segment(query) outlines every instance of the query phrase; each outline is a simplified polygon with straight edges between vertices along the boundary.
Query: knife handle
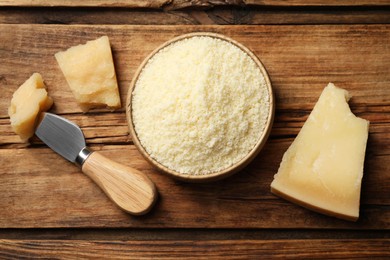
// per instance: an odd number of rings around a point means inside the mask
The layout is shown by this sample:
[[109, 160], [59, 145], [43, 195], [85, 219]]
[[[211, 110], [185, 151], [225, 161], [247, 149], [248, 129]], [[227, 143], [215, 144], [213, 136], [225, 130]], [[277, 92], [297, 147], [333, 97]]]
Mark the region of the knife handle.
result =
[[154, 183], [143, 173], [133, 168], [120, 164], [109, 159], [98, 152], [92, 152], [85, 161], [82, 166], [82, 171], [88, 176], [105, 192], [108, 197], [122, 209], [127, 212], [134, 215], [142, 215], [148, 212], [154, 204], [157, 198], [157, 192]]

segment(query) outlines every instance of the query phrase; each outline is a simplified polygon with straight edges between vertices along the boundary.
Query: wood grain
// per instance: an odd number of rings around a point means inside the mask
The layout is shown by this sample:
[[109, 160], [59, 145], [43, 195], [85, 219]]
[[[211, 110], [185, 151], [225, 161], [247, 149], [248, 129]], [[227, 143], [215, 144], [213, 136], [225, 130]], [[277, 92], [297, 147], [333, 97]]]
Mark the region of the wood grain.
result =
[[[329, 25], [249, 26], [143, 26], [121, 25], [7, 25], [1, 24], [2, 40], [0, 44], [0, 85], [2, 93], [0, 100], [0, 191], [2, 195], [0, 208], [7, 209], [0, 211], [0, 227], [7, 228], [56, 227], [105, 227], [186, 228], [311, 228], [328, 229], [390, 230], [390, 224], [390, 103], [389, 75], [390, 59], [390, 25]], [[186, 184], [175, 181], [157, 172], [143, 160], [128, 136], [124, 108], [113, 113], [101, 110], [86, 114], [81, 113], [54, 59], [54, 53], [105, 34], [110, 37], [123, 105], [132, 78], [138, 65], [156, 47], [175, 36], [196, 31], [204, 31], [222, 33], [244, 44], [260, 58], [269, 73], [276, 97], [276, 116], [270, 139], [256, 160], [237, 175], [220, 182], [208, 184]], [[274, 197], [269, 191], [269, 185], [279, 165], [281, 157], [305, 121], [323, 88], [330, 81], [348, 90], [353, 96], [350, 102], [352, 110], [356, 115], [371, 121], [362, 192], [361, 219], [356, 223], [349, 223], [314, 213]], [[34, 71], [41, 73], [55, 102], [54, 112], [77, 122], [86, 134], [88, 144], [108, 157], [145, 172], [156, 183], [161, 195], [155, 209], [147, 216], [140, 218], [130, 216], [117, 209], [96, 186], [73, 165], [65, 161], [35, 139], [27, 146], [21, 143], [11, 131], [8, 122], [7, 109], [11, 95]]]
[[[0, 189], [3, 195], [0, 206], [8, 209], [0, 212], [0, 227], [16, 228], [27, 227], [114, 227], [199, 228], [326, 228], [361, 229], [390, 229], [389, 190], [389, 166], [385, 164], [389, 156], [370, 157], [366, 164], [370, 171], [378, 174], [366, 174], [363, 184], [361, 219], [356, 223], [349, 223], [309, 211], [273, 196], [269, 191], [269, 187], [282, 155], [292, 140], [283, 142], [271, 140], [260, 155], [258, 160], [249, 165], [243, 172], [217, 183], [203, 184], [192, 184], [177, 182], [154, 170], [142, 157], [134, 146], [126, 145], [105, 146], [101, 151], [107, 157], [135, 168], [147, 174], [158, 187], [160, 197], [154, 209], [147, 216], [140, 218], [132, 217], [118, 209], [97, 187], [72, 164], [67, 162], [47, 148], [37, 148], [10, 150], [4, 149], [0, 150], [0, 157], [3, 161]], [[97, 151], [101, 146], [93, 146]]]
[[95, 241], [99, 240], [112, 241], [143, 241], [152, 240], [156, 241], [161, 240], [195, 240], [199, 241], [224, 240], [294, 240], [317, 239], [326, 240], [335, 239], [348, 240], [381, 239], [389, 239], [389, 230], [348, 230], [342, 229], [338, 230], [328, 229], [242, 229], [239, 228], [235, 229], [185, 228], [151, 228], [108, 228], [62, 228], [14, 229], [6, 228], [0, 229], [0, 239], [22, 240], [84, 240]]
[[163, 239], [161, 240], [127, 241], [111, 241], [55, 240], [0, 240], [0, 257], [5, 258], [72, 258], [93, 259], [98, 258], [121, 259], [171, 259], [175, 258], [184, 259], [267, 259], [313, 259], [321, 258], [334, 259], [369, 259], [376, 258], [385, 259], [390, 257], [390, 239], [381, 239], [353, 240], [343, 239], [337, 240], [319, 239], [307, 240], [303, 239], [299, 240], [210, 240], [203, 241], [189, 240], [168, 241]]
[[145, 174], [130, 167], [118, 163], [113, 160], [109, 159], [98, 152], [92, 152], [82, 165], [82, 171], [96, 183], [106, 194], [110, 199], [124, 211], [134, 215], [143, 215], [149, 212], [157, 200], [157, 193], [155, 185], [151, 181]]
[[48, 7], [26, 8], [4, 7], [0, 9], [0, 23], [7, 24], [127, 24], [150, 25], [211, 25], [215, 24], [226, 25], [237, 25], [250, 24], [254, 25], [265, 24], [351, 24], [374, 24], [372, 23], [383, 24], [390, 23], [390, 8], [376, 7], [362, 7], [358, 8], [328, 7], [293, 8], [285, 7], [262, 7], [240, 8], [215, 8], [207, 10], [192, 9], [183, 11], [151, 11], [147, 12], [136, 9], [118, 8], [56, 8]]
[[29, 0], [0, 0], [0, 6], [26, 6], [31, 7], [36, 6], [63, 7], [63, 6], [74, 7], [119, 7], [142, 8], [148, 8], [157, 9], [161, 8], [170, 2], [169, 0], [130, 0], [126, 1], [110, 0], [86, 0], [82, 1], [72, 0], [63, 1], [59, 0], [37, 0], [33, 1]]
[[152, 0], [130, 0], [126, 1], [110, 0], [86, 0], [82, 1], [70, 0], [66, 1], [56, 0], [37, 0], [33, 1], [29, 0], [19, 0], [15, 1], [11, 0], [0, 0], [0, 6], [60, 6], [83, 7], [87, 6], [100, 7], [116, 7], [139, 8], [147, 8], [162, 9], [175, 10], [187, 8], [212, 8], [216, 6], [386, 6], [390, 5], [389, 0], [361, 0], [357, 1], [351, 0], [331, 0], [327, 1], [323, 0], [288, 0], [284, 1], [272, 0], [233, 0], [227, 1], [223, 0], [203, 1], [173, 0], [160, 0], [156, 1]]
[[[270, 75], [277, 97], [282, 100], [277, 109], [292, 110], [290, 109], [310, 110], [321, 92], [322, 88], [330, 81], [348, 89], [354, 97], [351, 101], [352, 107], [359, 113], [376, 109], [384, 112], [390, 101], [387, 86], [389, 80], [388, 63], [390, 55], [387, 50], [389, 45], [389, 25], [365, 25], [281, 26], [240, 26], [134, 26], [112, 25], [87, 26], [75, 25], [71, 26], [51, 25], [0, 25], [3, 38], [0, 44], [0, 54], [3, 62], [0, 68], [0, 82], [4, 92], [0, 102], [0, 118], [7, 118], [6, 110], [12, 93], [34, 71], [41, 72], [50, 93], [55, 100], [55, 113], [80, 113], [80, 112], [54, 58], [56, 52], [105, 34], [110, 37], [120, 87], [122, 104], [125, 104], [125, 99], [131, 79], [136, 69], [143, 59], [156, 47], [175, 36], [189, 32], [204, 31], [222, 33], [244, 44], [261, 59]], [[14, 67], [18, 68], [18, 74], [12, 73]], [[383, 113], [381, 119], [385, 119], [387, 115]], [[355, 104], [363, 104], [356, 108]], [[44, 37], [43, 41], [38, 37]], [[379, 109], [376, 103], [380, 103]]]

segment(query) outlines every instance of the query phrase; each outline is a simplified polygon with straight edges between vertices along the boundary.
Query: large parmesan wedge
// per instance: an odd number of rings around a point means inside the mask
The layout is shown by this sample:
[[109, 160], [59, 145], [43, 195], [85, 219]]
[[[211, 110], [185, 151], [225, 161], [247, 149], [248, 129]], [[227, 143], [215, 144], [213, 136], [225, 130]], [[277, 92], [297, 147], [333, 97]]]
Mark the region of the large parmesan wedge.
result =
[[284, 155], [279, 169], [271, 185], [271, 190], [274, 194], [318, 212], [348, 220], [356, 221], [359, 216], [360, 193], [369, 124], [367, 120], [356, 117], [351, 111], [347, 102], [350, 98], [346, 90], [338, 88], [330, 83], [323, 91], [316, 105], [296, 138]]
[[35, 73], [27, 80], [14, 92], [8, 112], [13, 130], [17, 134], [19, 135], [22, 141], [26, 141], [34, 135], [37, 118], [41, 112], [46, 111], [52, 106], [53, 100], [48, 95], [40, 73]]
[[109, 40], [107, 35], [92, 41], [89, 41], [85, 44], [72, 47], [65, 51], [56, 53], [55, 57], [64, 75], [69, 86], [81, 109], [85, 112], [92, 108], [105, 107], [112, 109], [120, 108], [121, 105], [113, 60]]

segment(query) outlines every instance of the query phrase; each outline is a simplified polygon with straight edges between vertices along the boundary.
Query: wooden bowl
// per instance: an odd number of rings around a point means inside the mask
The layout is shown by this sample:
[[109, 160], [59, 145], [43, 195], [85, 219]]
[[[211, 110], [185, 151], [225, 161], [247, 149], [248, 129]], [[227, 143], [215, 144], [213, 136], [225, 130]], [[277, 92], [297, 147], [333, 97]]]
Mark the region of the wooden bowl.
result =
[[[257, 57], [246, 47], [232, 39], [220, 34], [204, 32], [198, 32], [196, 33], [190, 33], [176, 37], [164, 43], [147, 56], [138, 68], [132, 81], [128, 93], [126, 103], [126, 113], [129, 129], [133, 142], [145, 159], [159, 170], [177, 179], [189, 182], [205, 182], [218, 180], [231, 175], [241, 170], [256, 157], [266, 142], [271, 130], [275, 111], [274, 98], [270, 80], [266, 71], [263, 65]], [[139, 76], [148, 61], [160, 50], [173, 43], [188, 38], [194, 37], [196, 36], [208, 36], [226, 41], [236, 46], [246, 53], [257, 65], [264, 77], [269, 95], [269, 112], [266, 125], [257, 142], [251, 151], [246, 156], [236, 163], [220, 171], [207, 174], [196, 175], [192, 174], [184, 174], [168, 168], [157, 161], [149, 155], [142, 145], [135, 130], [132, 117], [132, 94]]]

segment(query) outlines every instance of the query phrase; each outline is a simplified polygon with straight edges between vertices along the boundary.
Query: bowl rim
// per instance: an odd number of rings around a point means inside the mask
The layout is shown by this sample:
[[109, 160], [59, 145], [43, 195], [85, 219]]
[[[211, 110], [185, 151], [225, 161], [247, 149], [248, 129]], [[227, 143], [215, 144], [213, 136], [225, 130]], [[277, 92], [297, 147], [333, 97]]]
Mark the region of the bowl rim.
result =
[[[180, 180], [190, 182], [204, 182], [215, 181], [229, 176], [241, 170], [251, 162], [258, 154], [262, 149], [266, 142], [270, 133], [273, 124], [275, 109], [274, 95], [268, 74], [263, 64], [255, 54], [242, 44], [222, 34], [209, 32], [194, 32], [180, 35], [165, 42], [152, 51], [142, 62], [137, 69], [134, 75], [129, 88], [126, 99], [126, 116], [131, 137], [134, 144], [145, 159], [160, 171]], [[251, 58], [255, 62], [264, 78], [269, 96], [269, 110], [267, 120], [263, 130], [256, 143], [249, 153], [237, 162], [222, 170], [204, 174], [184, 174], [171, 169], [165, 166], [150, 156], [141, 143], [135, 130], [132, 118], [132, 95], [139, 77], [143, 69], [151, 58], [162, 49], [174, 43], [185, 39], [202, 36], [210, 37], [226, 41], [234, 45], [239, 48]]]

